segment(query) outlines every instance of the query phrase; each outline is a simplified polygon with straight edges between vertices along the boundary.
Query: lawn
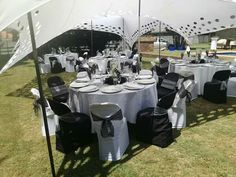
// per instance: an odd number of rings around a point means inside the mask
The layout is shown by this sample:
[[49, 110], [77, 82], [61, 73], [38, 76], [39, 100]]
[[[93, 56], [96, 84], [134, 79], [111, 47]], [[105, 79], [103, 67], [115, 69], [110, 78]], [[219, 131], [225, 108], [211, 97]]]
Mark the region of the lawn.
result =
[[[132, 129], [130, 129], [130, 146], [121, 160], [117, 162], [103, 162], [98, 159], [98, 145], [95, 140], [90, 146], [78, 149], [75, 154], [65, 156], [55, 150], [55, 137], [51, 136], [55, 166], [57, 176], [66, 176], [71, 177], [76, 176], [89, 177], [93, 176], [132, 177], [140, 176], [161, 177], [187, 177], [191, 176], [196, 177], [234, 177], [236, 173], [236, 155], [235, 151], [236, 143], [236, 98], [229, 98], [227, 104], [216, 105], [206, 101], [202, 98], [198, 98], [191, 103], [187, 105], [187, 128], [180, 131], [175, 131], [176, 141], [167, 148], [163, 149], [136, 141]], [[31, 87], [36, 87], [35, 73], [32, 61], [25, 61], [17, 66], [0, 75], [0, 159], [0, 177], [45, 177], [50, 176], [50, 170], [45, 139], [41, 136], [40, 127], [40, 120], [35, 115], [32, 108], [33, 100], [29, 92]], [[66, 73], [61, 75], [68, 83], [75, 78], [75, 74]], [[48, 97], [49, 95], [45, 81], [50, 75], [43, 75], [44, 89]], [[149, 67], [148, 61], [142, 66]]]
[[[194, 54], [201, 51], [204, 52], [207, 50], [211, 51], [210, 50], [210, 43], [201, 43], [197, 44], [191, 45], [191, 53]], [[181, 54], [181, 53], [185, 53], [185, 57], [187, 57], [185, 51], [186, 50], [173, 50], [175, 51], [163, 50], [165, 51], [161, 51], [160, 55], [163, 57], [167, 57], [180, 58]], [[155, 49], [152, 51], [146, 52], [142, 52], [144, 57], [153, 58], [155, 58], [159, 56], [159, 50]], [[232, 61], [233, 57], [219, 56], [218, 55], [219, 59], [227, 60], [228, 61]], [[229, 49], [219, 49], [216, 51], [232, 51]]]

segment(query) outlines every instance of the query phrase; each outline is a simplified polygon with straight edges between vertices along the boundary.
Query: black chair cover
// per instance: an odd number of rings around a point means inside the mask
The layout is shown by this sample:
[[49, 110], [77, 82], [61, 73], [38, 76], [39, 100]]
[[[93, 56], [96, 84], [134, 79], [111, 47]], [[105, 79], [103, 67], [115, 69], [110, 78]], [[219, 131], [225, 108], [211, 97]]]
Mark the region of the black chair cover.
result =
[[230, 76], [231, 71], [229, 70], [223, 70], [221, 71], [217, 71], [214, 75], [211, 82], [206, 82], [204, 86], [204, 91], [203, 98], [214, 103], [226, 103], [227, 101], [227, 83]]
[[74, 151], [80, 146], [86, 145], [90, 143], [92, 138], [91, 135], [91, 123], [90, 119], [88, 115], [82, 113], [74, 112], [72, 113], [70, 109], [65, 105], [56, 101], [48, 99], [48, 101], [54, 113], [59, 116], [59, 122], [60, 130], [56, 132], [56, 148], [57, 150], [66, 154], [70, 153]]

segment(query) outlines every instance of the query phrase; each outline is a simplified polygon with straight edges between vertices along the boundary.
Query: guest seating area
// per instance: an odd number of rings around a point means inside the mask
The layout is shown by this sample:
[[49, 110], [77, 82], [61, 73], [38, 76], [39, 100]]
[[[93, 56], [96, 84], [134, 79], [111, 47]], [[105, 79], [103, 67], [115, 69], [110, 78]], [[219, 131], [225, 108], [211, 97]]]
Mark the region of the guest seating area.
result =
[[[163, 148], [168, 146], [174, 141], [174, 137], [172, 129], [182, 129], [186, 127], [186, 121], [188, 118], [186, 114], [186, 105], [197, 97], [198, 93], [196, 85], [200, 84], [194, 79], [199, 77], [197, 68], [203, 65], [210, 67], [209, 63], [189, 64], [188, 65], [177, 63], [173, 66], [173, 62], [169, 59], [162, 58], [160, 64], [154, 66], [149, 70], [143, 70], [133, 73], [133, 68], [125, 68], [123, 64], [123, 60], [110, 60], [103, 62], [104, 59], [94, 58], [88, 60], [89, 68], [85, 71], [79, 71], [76, 80], [71, 83], [68, 88], [62, 78], [58, 76], [52, 76], [48, 78], [47, 82], [53, 98], [48, 100], [49, 105], [54, 114], [56, 141], [56, 149], [66, 154], [76, 151], [77, 148], [91, 143], [93, 134], [97, 135], [99, 154], [99, 160], [117, 161], [121, 159], [129, 145], [129, 137], [128, 124], [135, 126], [135, 136], [138, 141], [158, 146]], [[199, 87], [203, 92], [203, 98], [213, 103], [221, 104], [227, 102], [227, 94], [233, 96], [231, 85], [235, 84], [233, 77], [230, 77], [231, 70], [222, 70], [228, 66], [221, 64], [219, 71], [212, 70], [213, 77], [210, 82], [204, 82], [204, 88]], [[108, 75], [104, 72], [98, 72], [101, 67], [101, 63], [105, 64], [109, 70]], [[192, 70], [185, 69], [189, 66]], [[188, 66], [183, 69], [180, 68], [183, 66]], [[226, 90], [229, 84], [230, 89]], [[157, 79], [152, 78], [156, 75]]]

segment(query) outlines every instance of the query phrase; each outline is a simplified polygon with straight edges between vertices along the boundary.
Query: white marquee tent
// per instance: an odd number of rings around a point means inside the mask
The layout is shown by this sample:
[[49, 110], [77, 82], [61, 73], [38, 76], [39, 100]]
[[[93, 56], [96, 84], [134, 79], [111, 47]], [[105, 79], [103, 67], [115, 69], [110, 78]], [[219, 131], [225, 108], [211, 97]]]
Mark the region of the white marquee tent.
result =
[[[66, 0], [23, 0], [19, 1], [7, 0], [0, 0], [0, 31], [9, 25], [20, 32], [20, 37], [16, 51], [5, 67], [0, 71], [3, 72], [32, 51], [27, 18], [25, 14], [30, 11], [33, 13], [33, 18], [36, 41], [36, 46], [39, 47], [59, 35], [71, 29], [79, 28], [82, 29], [91, 29], [90, 23], [93, 18], [93, 30], [112, 32], [123, 37], [126, 42], [131, 45], [138, 39], [138, 6], [139, 0], [131, 0], [127, 1], [119, 0]], [[231, 28], [235, 27], [236, 21], [236, 3], [220, 0], [146, 0], [141, 2], [141, 16], [140, 33], [142, 34], [155, 29], [159, 24], [159, 20], [166, 27], [177, 32], [187, 39], [192, 36], [216, 31], [227, 28]]]

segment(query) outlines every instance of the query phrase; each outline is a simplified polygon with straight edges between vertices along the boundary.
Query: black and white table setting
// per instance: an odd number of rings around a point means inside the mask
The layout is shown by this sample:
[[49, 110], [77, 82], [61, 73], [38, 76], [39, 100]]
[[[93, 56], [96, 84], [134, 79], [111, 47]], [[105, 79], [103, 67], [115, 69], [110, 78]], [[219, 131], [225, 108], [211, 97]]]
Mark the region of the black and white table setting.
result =
[[126, 117], [127, 121], [131, 123], [136, 123], [136, 116], [137, 112], [145, 108], [149, 107], [153, 107], [157, 104], [157, 99], [156, 80], [150, 75], [139, 75], [127, 73], [122, 74], [122, 76], [127, 78], [127, 82], [120, 84], [116, 81], [115, 77], [113, 81], [116, 85], [112, 85], [104, 84], [105, 79], [111, 77], [108, 75], [93, 75], [91, 80], [87, 77], [85, 72], [82, 72], [75, 81], [70, 84], [70, 103], [71, 108], [75, 111], [89, 114], [89, 107], [91, 104], [108, 102], [118, 104], [122, 110], [124, 117]]

